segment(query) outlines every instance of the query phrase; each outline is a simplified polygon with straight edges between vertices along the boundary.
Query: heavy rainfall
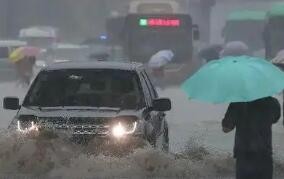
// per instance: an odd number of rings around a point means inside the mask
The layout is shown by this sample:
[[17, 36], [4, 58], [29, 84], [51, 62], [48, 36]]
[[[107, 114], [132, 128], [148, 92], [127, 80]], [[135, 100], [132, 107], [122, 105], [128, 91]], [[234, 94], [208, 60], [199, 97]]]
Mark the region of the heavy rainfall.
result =
[[[284, 147], [283, 106], [284, 74], [281, 70], [284, 66], [284, 3], [278, 0], [79, 0], [0, 0], [0, 95], [3, 105], [0, 110], [0, 178], [193, 178], [272, 178], [284, 178]], [[270, 143], [272, 126], [272, 148]]]

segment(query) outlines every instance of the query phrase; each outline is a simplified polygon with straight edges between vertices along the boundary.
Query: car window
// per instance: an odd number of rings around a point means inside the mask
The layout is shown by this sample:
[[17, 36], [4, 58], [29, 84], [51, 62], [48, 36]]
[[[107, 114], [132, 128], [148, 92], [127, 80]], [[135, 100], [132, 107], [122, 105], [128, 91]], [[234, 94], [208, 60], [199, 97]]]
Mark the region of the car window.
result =
[[153, 99], [159, 98], [158, 97], [157, 91], [156, 91], [154, 86], [151, 81], [147, 73], [144, 71], [143, 74], [146, 80], [146, 82], [150, 90], [151, 95]]
[[30, 90], [24, 102], [24, 106], [39, 106], [44, 107], [67, 106], [81, 106], [104, 107], [108, 107], [132, 109], [136, 109], [144, 106], [145, 103], [140, 83], [137, 74], [131, 71], [117, 70], [78, 70], [59, 70], [47, 72], [42, 72], [35, 81]]
[[151, 101], [154, 99], [158, 98], [157, 91], [156, 93], [155, 89], [151, 83], [148, 76], [147, 76], [146, 72], [143, 72], [142, 75], [144, 79], [147, 86], [147, 88], [149, 91], [151, 97]]
[[151, 103], [154, 97], [152, 92], [151, 91], [151, 86], [150, 88], [148, 81], [147, 83], [147, 79], [143, 71], [142, 75], [143, 79], [145, 82], [147, 89], [148, 92], [150, 97], [150, 103]]
[[153, 105], [150, 103], [152, 103], [152, 99], [150, 91], [145, 79], [145, 78], [142, 73], [140, 73], [141, 83], [143, 87], [145, 96], [145, 100], [146, 100], [148, 106], [149, 106]]

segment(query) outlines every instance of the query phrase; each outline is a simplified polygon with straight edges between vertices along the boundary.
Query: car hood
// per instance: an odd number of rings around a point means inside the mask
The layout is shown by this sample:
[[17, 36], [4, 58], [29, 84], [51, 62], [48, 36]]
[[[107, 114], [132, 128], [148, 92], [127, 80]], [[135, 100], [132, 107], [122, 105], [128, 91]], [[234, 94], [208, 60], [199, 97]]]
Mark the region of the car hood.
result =
[[56, 117], [60, 116], [69, 117], [105, 117], [110, 118], [120, 116], [134, 116], [141, 117], [142, 113], [143, 110], [122, 110], [114, 108], [91, 108], [85, 107], [87, 108], [79, 107], [68, 107], [44, 108], [22, 107], [19, 111], [17, 116], [24, 115], [33, 115], [39, 117]]

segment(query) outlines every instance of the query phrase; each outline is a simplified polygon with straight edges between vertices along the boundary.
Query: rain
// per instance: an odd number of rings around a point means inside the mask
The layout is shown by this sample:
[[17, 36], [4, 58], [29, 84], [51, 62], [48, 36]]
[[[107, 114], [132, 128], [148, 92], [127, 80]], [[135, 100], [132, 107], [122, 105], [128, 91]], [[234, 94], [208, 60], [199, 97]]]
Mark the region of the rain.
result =
[[[279, 0], [84, 0], [77, 1], [64, 0], [0, 0], [0, 96], [3, 104], [0, 110], [0, 178], [193, 178], [236, 178], [236, 158], [234, 158], [235, 130], [227, 134], [222, 131], [222, 122], [230, 102], [248, 102], [269, 96], [275, 97], [281, 105], [281, 117], [272, 128], [273, 178], [284, 178], [283, 107], [283, 94], [284, 84], [278, 84], [282, 79], [284, 63], [284, 3]], [[239, 77], [227, 82], [232, 84], [229, 89], [235, 93], [247, 90], [252, 86], [257, 90], [246, 95], [230, 97], [228, 91], [218, 88], [225, 80], [208, 81], [202, 85], [198, 75], [208, 69], [219, 69], [226, 57], [233, 63], [241, 63], [241, 58], [250, 58], [248, 68], [233, 68], [232, 74], [206, 76], [211, 78]], [[257, 65], [271, 65], [263, 75], [257, 75], [257, 79], [271, 79], [273, 75], [277, 76], [267, 83], [263, 82], [260, 89], [251, 84], [245, 89], [233, 90], [239, 79], [254, 76], [246, 71], [258, 59]], [[248, 74], [234, 75], [242, 70]], [[253, 70], [256, 74], [265, 68]]]

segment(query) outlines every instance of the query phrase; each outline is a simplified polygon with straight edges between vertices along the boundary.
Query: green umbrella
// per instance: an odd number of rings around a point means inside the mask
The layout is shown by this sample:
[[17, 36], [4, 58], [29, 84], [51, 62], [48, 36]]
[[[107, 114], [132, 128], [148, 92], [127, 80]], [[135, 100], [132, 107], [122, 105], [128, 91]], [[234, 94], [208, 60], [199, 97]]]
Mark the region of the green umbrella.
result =
[[246, 102], [273, 95], [284, 89], [284, 73], [271, 63], [265, 60], [253, 57], [245, 56], [241, 56], [237, 57], [226, 57], [222, 59], [213, 61], [204, 66], [194, 75], [183, 83], [182, 88], [190, 98], [208, 102], [218, 103], [231, 102]]

